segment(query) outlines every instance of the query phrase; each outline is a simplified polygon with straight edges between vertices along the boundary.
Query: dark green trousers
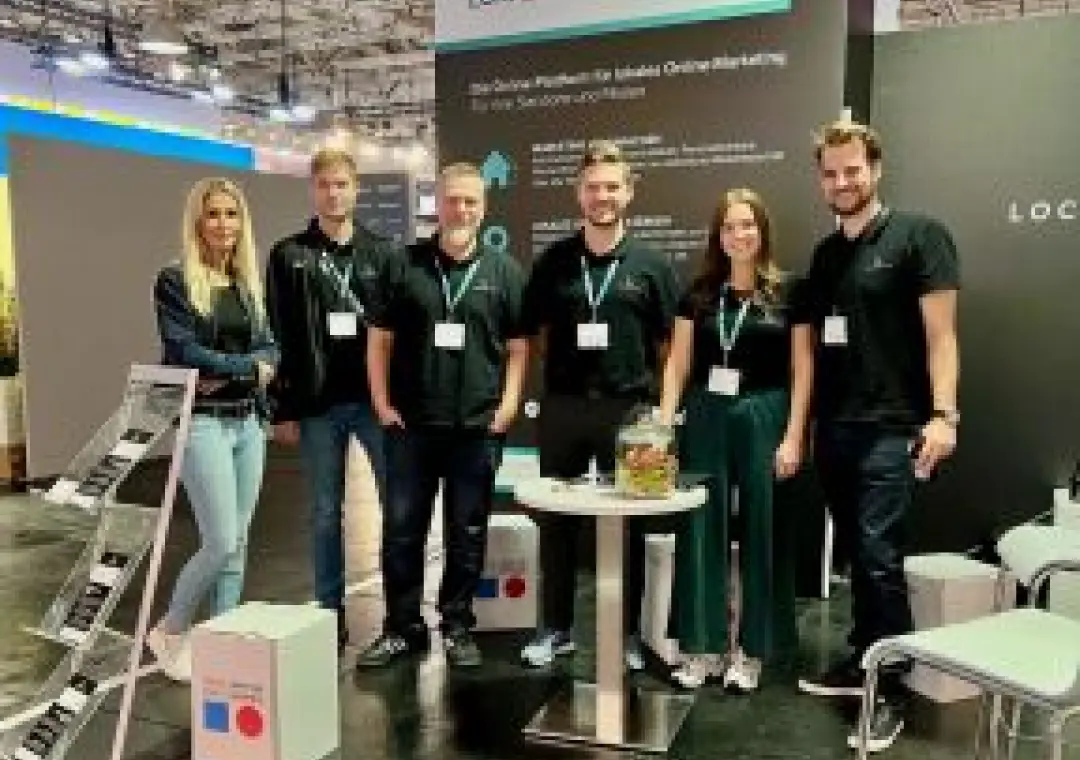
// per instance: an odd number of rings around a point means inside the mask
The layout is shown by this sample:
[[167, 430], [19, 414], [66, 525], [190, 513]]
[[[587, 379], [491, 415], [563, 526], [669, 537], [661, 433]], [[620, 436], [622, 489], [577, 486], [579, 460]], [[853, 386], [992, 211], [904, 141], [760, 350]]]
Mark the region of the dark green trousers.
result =
[[[785, 390], [750, 391], [734, 398], [709, 393], [703, 388], [690, 388], [686, 401], [686, 419], [680, 438], [680, 465], [683, 472], [711, 474], [709, 502], [688, 515], [676, 535], [672, 613], [673, 631], [683, 652], [693, 654], [728, 652], [729, 628], [730, 543], [738, 538], [742, 590], [740, 643], [747, 656], [764, 659], [795, 644], [794, 536], [791, 515], [783, 513], [787, 500], [775, 498], [774, 456], [786, 426], [789, 396]], [[738, 487], [738, 521], [732, 519], [732, 491]]]

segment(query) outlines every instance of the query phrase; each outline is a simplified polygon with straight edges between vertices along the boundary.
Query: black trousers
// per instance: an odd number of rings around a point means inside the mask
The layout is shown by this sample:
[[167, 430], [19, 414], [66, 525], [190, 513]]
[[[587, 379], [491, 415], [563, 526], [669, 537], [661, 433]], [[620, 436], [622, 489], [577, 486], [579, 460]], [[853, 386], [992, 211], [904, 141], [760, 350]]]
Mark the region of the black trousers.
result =
[[[585, 397], [549, 395], [541, 403], [538, 425], [539, 462], [542, 475], [552, 477], [576, 477], [587, 473], [590, 459], [595, 456], [600, 473], [614, 473], [616, 434], [628, 411], [638, 402], [622, 399], [594, 399]], [[544, 627], [555, 630], [568, 630], [573, 628], [578, 536], [592, 518], [538, 512], [535, 516], [540, 530], [540, 559], [542, 578], [542, 619]], [[624, 631], [628, 636], [638, 633], [644, 583], [644, 530], [637, 520], [626, 520], [626, 539], [624, 547]]]
[[848, 640], [858, 655], [882, 637], [906, 633], [913, 629], [904, 565], [908, 542], [907, 525], [916, 490], [911, 450], [917, 432], [883, 428], [875, 423], [819, 423], [815, 455], [822, 485], [835, 525], [838, 542], [851, 547], [852, 630]]
[[495, 473], [501, 463], [502, 441], [483, 430], [414, 429], [389, 431], [386, 442], [387, 498], [383, 514], [382, 565], [386, 616], [383, 630], [408, 636], [426, 628], [421, 613], [427, 537], [440, 480], [444, 485], [443, 514], [444, 570], [439, 593], [438, 605], [441, 629], [470, 628], [475, 624], [472, 605], [485, 558], [488, 521], [492, 508]]

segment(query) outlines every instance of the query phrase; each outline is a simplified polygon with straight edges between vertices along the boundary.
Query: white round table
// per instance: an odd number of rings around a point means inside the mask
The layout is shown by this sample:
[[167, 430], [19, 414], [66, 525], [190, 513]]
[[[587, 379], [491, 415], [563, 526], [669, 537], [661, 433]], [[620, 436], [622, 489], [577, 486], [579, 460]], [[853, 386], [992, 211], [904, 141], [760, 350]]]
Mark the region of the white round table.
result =
[[624, 498], [610, 486], [566, 482], [548, 478], [531, 478], [516, 485], [515, 496], [519, 503], [537, 510], [596, 518], [597, 523], [596, 578], [597, 592], [596, 655], [597, 663], [596, 684], [575, 684], [571, 694], [558, 694], [544, 706], [524, 730], [526, 735], [538, 740], [558, 743], [598, 745], [665, 753], [693, 703], [693, 696], [666, 692], [638, 692], [628, 695], [624, 688], [623, 577], [623, 547], [624, 519], [663, 515], [689, 511], [705, 503], [709, 494], [705, 487], [677, 491], [667, 498], [649, 499]]

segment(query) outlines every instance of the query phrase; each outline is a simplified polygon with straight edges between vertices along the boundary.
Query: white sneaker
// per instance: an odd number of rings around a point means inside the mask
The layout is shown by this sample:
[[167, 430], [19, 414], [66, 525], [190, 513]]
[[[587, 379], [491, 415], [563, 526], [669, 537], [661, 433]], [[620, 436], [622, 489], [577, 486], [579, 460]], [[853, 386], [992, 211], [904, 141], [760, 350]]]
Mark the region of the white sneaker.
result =
[[639, 672], [644, 670], [645, 664], [644, 657], [639, 639], [636, 636], [627, 638], [624, 651], [624, 661], [627, 669], [632, 672]]
[[724, 688], [746, 693], [755, 691], [759, 685], [762, 663], [760, 659], [747, 657], [740, 648], [732, 656], [724, 676]]
[[524, 664], [536, 668], [541, 668], [551, 664], [556, 656], [566, 655], [574, 652], [577, 648], [570, 632], [566, 631], [542, 631], [528, 644], [523, 648], [520, 655]]
[[163, 674], [175, 681], [189, 683], [191, 679], [191, 650], [189, 637], [182, 634], [166, 634], [158, 628], [154, 628], [147, 633], [146, 644], [153, 654], [160, 667]]
[[722, 674], [722, 658], [717, 655], [709, 654], [702, 655], [686, 655], [679, 667], [672, 672], [672, 679], [685, 689], [696, 689], [700, 687], [710, 678]]

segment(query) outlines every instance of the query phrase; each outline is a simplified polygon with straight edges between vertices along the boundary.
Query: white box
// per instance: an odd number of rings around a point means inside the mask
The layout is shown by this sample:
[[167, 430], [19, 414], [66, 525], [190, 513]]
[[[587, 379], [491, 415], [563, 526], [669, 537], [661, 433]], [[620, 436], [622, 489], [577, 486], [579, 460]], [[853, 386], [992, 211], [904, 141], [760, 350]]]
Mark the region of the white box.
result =
[[[650, 534], [645, 536], [645, 567], [643, 600], [640, 624], [642, 642], [654, 652], [659, 659], [670, 666], [677, 665], [679, 657], [678, 641], [667, 636], [673, 583], [675, 536], [671, 534]], [[722, 597], [717, 603], [723, 603]]]
[[538, 613], [539, 557], [539, 540], [537, 528], [533, 520], [526, 515], [514, 514], [493, 514], [489, 520], [484, 568], [473, 604], [477, 631], [490, 631], [531, 629], [536, 628]]
[[337, 623], [335, 613], [317, 607], [249, 603], [195, 627], [192, 636], [192, 760], [320, 760], [340, 748], [340, 721], [338, 691]]
[[[915, 630], [924, 630], [948, 624], [964, 622], [994, 613], [999, 568], [959, 555], [949, 554], [928, 554], [908, 557], [905, 564], [913, 622]], [[914, 691], [942, 703], [958, 701], [976, 696], [980, 693], [978, 688], [968, 683], [927, 667], [915, 665], [907, 677], [907, 685]]]

